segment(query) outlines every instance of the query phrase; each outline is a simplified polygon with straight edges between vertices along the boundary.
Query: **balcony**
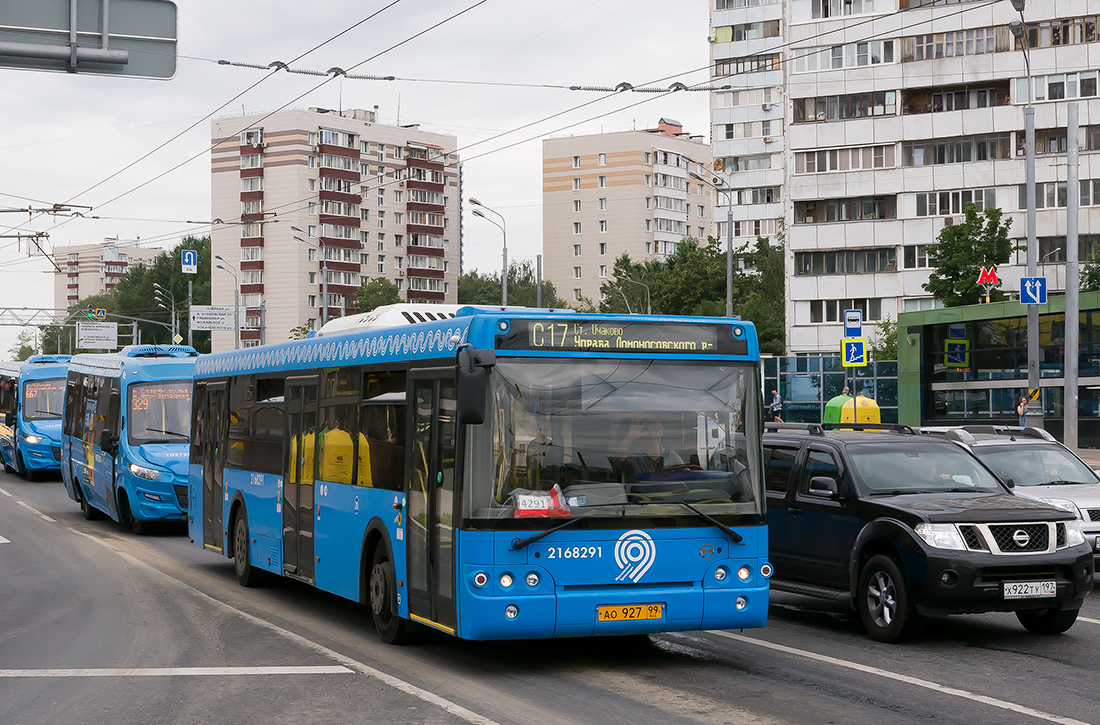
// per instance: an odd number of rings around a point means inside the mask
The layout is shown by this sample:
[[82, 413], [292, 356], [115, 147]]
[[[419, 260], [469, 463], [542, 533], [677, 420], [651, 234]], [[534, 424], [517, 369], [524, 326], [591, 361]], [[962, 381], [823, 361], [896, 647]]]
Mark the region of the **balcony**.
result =
[[1005, 80], [980, 84], [928, 87], [901, 91], [902, 115], [915, 115], [1010, 105], [1010, 81]]

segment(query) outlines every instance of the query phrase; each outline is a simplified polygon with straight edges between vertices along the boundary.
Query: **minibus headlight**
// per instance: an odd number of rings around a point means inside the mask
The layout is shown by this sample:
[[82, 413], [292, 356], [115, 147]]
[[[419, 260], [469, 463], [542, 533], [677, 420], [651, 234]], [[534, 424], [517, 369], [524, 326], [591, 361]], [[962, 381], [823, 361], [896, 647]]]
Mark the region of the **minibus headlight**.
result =
[[141, 466], [134, 463], [129, 464], [130, 471], [135, 475], [146, 480], [156, 480], [160, 476], [162, 472], [157, 470]]
[[23, 436], [26, 442], [30, 444], [38, 444], [42, 442], [43, 438], [39, 436], [33, 435], [24, 434]]

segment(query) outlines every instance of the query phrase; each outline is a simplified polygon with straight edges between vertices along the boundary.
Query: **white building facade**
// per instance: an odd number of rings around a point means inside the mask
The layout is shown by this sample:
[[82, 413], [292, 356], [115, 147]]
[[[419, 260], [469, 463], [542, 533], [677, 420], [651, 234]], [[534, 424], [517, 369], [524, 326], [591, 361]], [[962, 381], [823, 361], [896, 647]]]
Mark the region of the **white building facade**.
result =
[[[1024, 111], [1028, 96], [1024, 53], [1007, 25], [1019, 16], [1009, 3], [909, 0], [785, 0], [782, 31], [785, 129], [782, 218], [786, 228], [788, 349], [793, 354], [839, 351], [844, 309], [859, 308], [871, 324], [905, 311], [932, 308], [937, 304], [922, 287], [930, 274], [925, 250], [945, 225], [960, 221], [967, 201], [979, 208], [1000, 207], [1012, 221], [1010, 236], [1021, 245], [1026, 238]], [[1071, 101], [1080, 105], [1081, 259], [1090, 259], [1100, 242], [1100, 158], [1100, 112], [1096, 68], [1100, 67], [1100, 0], [1029, 0], [1025, 13], [1035, 89], [1039, 253], [1052, 290], [1064, 289], [1066, 178], [1066, 106]], [[1027, 258], [1021, 250], [997, 267], [1006, 291], [1017, 291]]]
[[86, 298], [109, 293], [114, 289], [120, 279], [136, 266], [151, 266], [158, 255], [165, 251], [160, 248], [147, 248], [124, 244], [116, 239], [107, 239], [101, 244], [78, 245], [55, 248], [53, 257], [59, 271], [54, 273], [54, 308], [59, 309], [70, 309]]

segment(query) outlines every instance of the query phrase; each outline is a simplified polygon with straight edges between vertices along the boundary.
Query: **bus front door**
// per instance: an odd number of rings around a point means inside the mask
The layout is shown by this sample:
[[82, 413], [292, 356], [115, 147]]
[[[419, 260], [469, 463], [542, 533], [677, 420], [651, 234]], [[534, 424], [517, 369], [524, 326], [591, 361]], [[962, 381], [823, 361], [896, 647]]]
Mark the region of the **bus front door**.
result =
[[203, 517], [204, 547], [223, 552], [224, 496], [224, 482], [223, 478], [227, 429], [226, 409], [227, 405], [227, 392], [225, 383], [217, 383], [207, 386], [205, 395], [207, 410], [205, 430], [201, 432], [205, 438], [202, 452], [203, 490]]
[[306, 378], [289, 378], [286, 383], [286, 419], [287, 441], [284, 450], [288, 451], [284, 472], [283, 499], [283, 569], [285, 574], [309, 582], [314, 579], [314, 496], [315, 452], [318, 404], [318, 378], [313, 376]]
[[407, 501], [406, 548], [408, 573], [409, 611], [412, 618], [453, 633], [456, 625], [455, 588], [455, 543], [454, 522], [457, 438], [456, 387], [452, 379], [420, 379], [413, 382], [413, 413]]

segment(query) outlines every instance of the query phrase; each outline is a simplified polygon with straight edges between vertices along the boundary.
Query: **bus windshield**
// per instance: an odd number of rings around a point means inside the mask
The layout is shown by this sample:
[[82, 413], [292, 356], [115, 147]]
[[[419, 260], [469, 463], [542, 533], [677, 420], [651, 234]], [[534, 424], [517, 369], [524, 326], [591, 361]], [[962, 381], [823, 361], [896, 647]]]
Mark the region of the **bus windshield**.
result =
[[38, 420], [61, 420], [62, 414], [66, 381], [63, 377], [50, 379], [33, 380], [24, 382], [23, 393], [23, 407], [22, 418], [27, 421]]
[[511, 518], [558, 486], [570, 516], [641, 517], [693, 515], [684, 502], [712, 516], [762, 514], [760, 443], [761, 395], [756, 368], [748, 364], [639, 360], [499, 360], [493, 370], [488, 414], [484, 425], [468, 427], [464, 516], [470, 521]]
[[126, 420], [130, 445], [138, 446], [150, 443], [176, 443], [187, 444], [189, 440], [192, 383], [188, 381], [165, 381], [161, 382], [135, 384], [129, 385], [129, 412]]

